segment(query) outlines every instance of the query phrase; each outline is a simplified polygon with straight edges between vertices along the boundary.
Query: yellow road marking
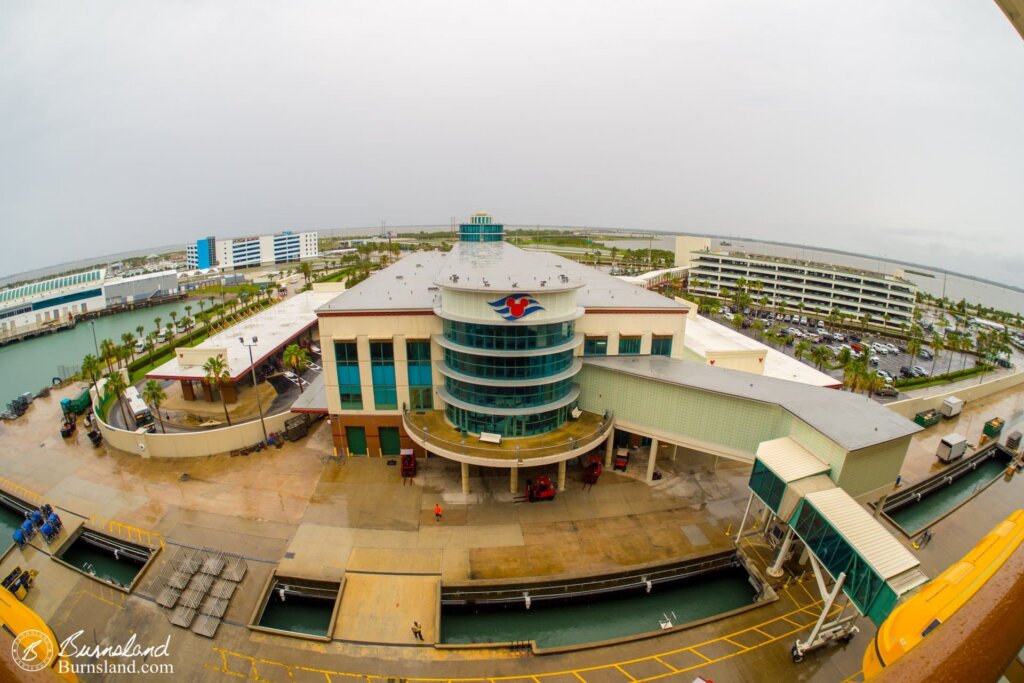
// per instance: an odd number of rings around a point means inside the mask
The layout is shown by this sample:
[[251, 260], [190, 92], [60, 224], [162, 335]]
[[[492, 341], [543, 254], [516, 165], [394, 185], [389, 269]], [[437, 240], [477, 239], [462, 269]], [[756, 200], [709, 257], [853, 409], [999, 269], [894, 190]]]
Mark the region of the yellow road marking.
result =
[[[583, 673], [615, 669], [639, 683], [656, 680], [672, 675], [697, 669], [741, 655], [787, 638], [812, 626], [814, 620], [803, 623], [793, 621], [790, 617], [804, 612], [808, 607], [803, 607], [731, 634], [669, 651], [623, 661], [570, 670], [545, 673], [483, 678], [479, 677], [453, 678], [412, 677], [405, 679], [408, 683], [453, 683], [486, 680], [496, 683], [528, 677], [538, 683], [558, 677], [573, 676], [582, 683], [588, 683]], [[295, 664], [288, 664], [213, 647], [214, 651], [221, 655], [221, 667], [204, 663], [204, 668], [255, 681], [265, 681], [259, 675], [258, 664], [281, 667], [287, 671], [290, 678], [297, 672], [321, 674], [331, 683], [335, 677], [368, 681], [377, 679], [388, 680], [386, 676], [326, 670]], [[623, 669], [624, 666], [652, 660], [664, 665], [667, 671], [640, 679], [635, 678]], [[699, 652], [698, 648], [709, 646], [726, 640], [739, 649], [734, 652], [711, 659]], [[703, 661], [684, 668], [679, 668], [666, 663], [663, 658], [682, 653], [692, 653]], [[739, 645], [731, 639], [752, 631], [758, 632], [767, 639], [763, 642], [750, 646]], [[228, 655], [249, 662], [251, 672], [249, 676], [228, 669], [227, 660]], [[773, 636], [761, 630], [762, 626], [785, 621], [795, 627], [777, 636]]]

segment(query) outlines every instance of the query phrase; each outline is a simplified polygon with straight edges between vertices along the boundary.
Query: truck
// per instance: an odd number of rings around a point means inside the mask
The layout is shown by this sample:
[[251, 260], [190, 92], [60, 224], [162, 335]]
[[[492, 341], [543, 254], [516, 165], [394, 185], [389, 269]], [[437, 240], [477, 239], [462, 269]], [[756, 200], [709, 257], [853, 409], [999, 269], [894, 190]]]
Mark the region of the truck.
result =
[[948, 463], [963, 457], [966, 451], [967, 441], [965, 437], [957, 433], [953, 433], [943, 437], [940, 441], [936, 454], [937, 458], [944, 463]]
[[940, 408], [940, 412], [945, 419], [950, 419], [959, 415], [962, 411], [964, 401], [958, 397], [954, 396], [950, 396], [944, 400]]
[[75, 397], [71, 399], [65, 399], [61, 400], [62, 411], [66, 414], [71, 413], [78, 415], [85, 413], [91, 405], [91, 395], [87, 386]]

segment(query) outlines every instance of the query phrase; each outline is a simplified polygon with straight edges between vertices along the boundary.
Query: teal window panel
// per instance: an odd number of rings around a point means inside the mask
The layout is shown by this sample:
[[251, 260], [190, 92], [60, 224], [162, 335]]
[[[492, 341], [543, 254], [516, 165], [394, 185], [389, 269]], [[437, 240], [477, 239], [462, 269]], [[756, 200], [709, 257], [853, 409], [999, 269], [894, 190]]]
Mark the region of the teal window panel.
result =
[[671, 357], [673, 337], [669, 336], [654, 336], [652, 339], [651, 355], [662, 356]]
[[608, 337], [586, 337], [584, 343], [584, 356], [600, 356], [607, 355], [608, 349]]
[[640, 353], [641, 343], [641, 337], [619, 337], [619, 355], [635, 355]]

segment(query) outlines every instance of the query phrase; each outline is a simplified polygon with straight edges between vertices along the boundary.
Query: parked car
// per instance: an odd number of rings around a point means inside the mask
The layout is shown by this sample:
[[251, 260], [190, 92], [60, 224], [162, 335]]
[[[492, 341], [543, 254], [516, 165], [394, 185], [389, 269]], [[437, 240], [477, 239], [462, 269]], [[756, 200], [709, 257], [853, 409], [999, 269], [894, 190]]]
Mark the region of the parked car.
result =
[[823, 329], [825, 326], [825, 324], [823, 320], [818, 320], [817, 322], [817, 326], [819, 329]]
[[792, 315], [790, 314], [785, 314], [783, 318], [784, 322], [788, 323], [792, 322]]
[[800, 319], [800, 324], [804, 326], [808, 325], [808, 320], [806, 316], [801, 316]]
[[920, 366], [914, 366], [910, 369], [914, 377], [925, 377], [929, 375], [929, 374], [925, 369]]
[[918, 355], [921, 359], [928, 360], [933, 360], [933, 355], [931, 351], [925, 348], [920, 348]]
[[899, 396], [899, 391], [895, 388], [891, 386], [887, 386], [875, 392], [876, 395], [886, 397], [892, 397], [894, 398]]
[[878, 365], [880, 361], [878, 356], [874, 355], [872, 355], [869, 359], [869, 363], [876, 366]]

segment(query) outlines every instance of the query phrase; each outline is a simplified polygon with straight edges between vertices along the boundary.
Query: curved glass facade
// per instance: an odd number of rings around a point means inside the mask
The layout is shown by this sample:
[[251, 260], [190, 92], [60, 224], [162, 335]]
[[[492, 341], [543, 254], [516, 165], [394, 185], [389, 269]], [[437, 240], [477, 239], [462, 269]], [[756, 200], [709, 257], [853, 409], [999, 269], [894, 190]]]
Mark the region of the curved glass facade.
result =
[[446, 415], [449, 421], [457, 427], [473, 433], [487, 432], [500, 434], [505, 437], [519, 437], [545, 433], [555, 429], [565, 422], [576, 403], [572, 403], [554, 410], [524, 415], [491, 415], [468, 410], [450, 405], [446, 406]]
[[452, 397], [483, 408], [498, 408], [507, 409], [530, 408], [554, 402], [566, 396], [573, 387], [572, 379], [565, 379], [550, 384], [525, 386], [480, 385], [445, 377], [445, 388]]
[[444, 360], [447, 367], [459, 373], [484, 379], [535, 379], [553, 376], [572, 368], [574, 356], [573, 350], [538, 356], [517, 356], [513, 357], [497, 356], [482, 356], [444, 349]]
[[465, 323], [445, 319], [443, 329], [444, 337], [451, 342], [471, 348], [507, 351], [516, 351], [548, 348], [569, 342], [574, 338], [574, 321], [532, 325], [495, 325], [476, 323]]

